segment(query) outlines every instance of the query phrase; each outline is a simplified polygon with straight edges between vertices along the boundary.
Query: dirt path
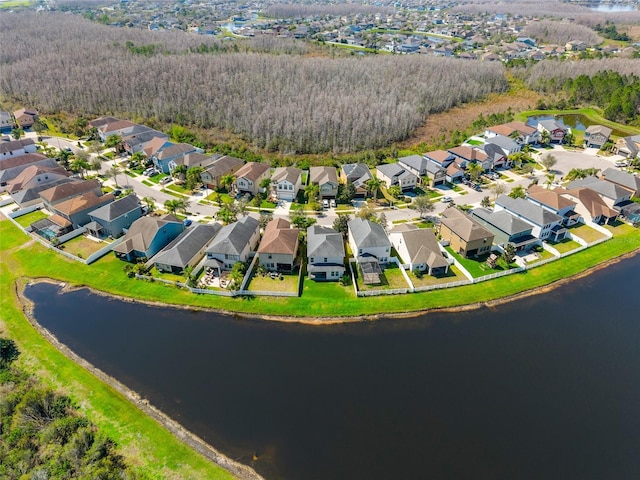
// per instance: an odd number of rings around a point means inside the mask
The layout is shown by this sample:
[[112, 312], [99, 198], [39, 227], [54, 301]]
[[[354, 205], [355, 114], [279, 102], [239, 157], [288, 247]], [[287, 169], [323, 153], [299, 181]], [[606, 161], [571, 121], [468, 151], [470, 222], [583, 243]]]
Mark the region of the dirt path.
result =
[[540, 97], [538, 93], [528, 90], [519, 90], [519, 91], [500, 94], [492, 94], [484, 100], [459, 106], [442, 113], [430, 115], [424, 125], [418, 128], [412, 136], [400, 144], [400, 148], [410, 148], [422, 143], [430, 144], [438, 141], [443, 134], [447, 137], [455, 130], [464, 131], [478, 118], [480, 114], [486, 116], [493, 113], [502, 113], [507, 111], [509, 107], [514, 112], [533, 109]]

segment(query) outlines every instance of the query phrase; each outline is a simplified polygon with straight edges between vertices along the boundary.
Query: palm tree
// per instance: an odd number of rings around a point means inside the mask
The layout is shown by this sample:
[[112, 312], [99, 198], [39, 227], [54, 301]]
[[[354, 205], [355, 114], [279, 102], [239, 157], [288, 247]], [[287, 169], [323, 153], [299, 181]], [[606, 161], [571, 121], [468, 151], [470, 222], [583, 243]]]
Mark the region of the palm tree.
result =
[[475, 182], [477, 182], [480, 177], [480, 176], [484, 170], [482, 166], [480, 164], [476, 163], [471, 163], [468, 168], [468, 172], [471, 180]]
[[81, 178], [84, 179], [84, 175], [85, 171], [91, 168], [91, 166], [87, 160], [88, 156], [85, 151], [80, 151], [75, 158], [70, 164], [71, 171], [80, 173]]
[[146, 205], [148, 209], [149, 212], [153, 212], [154, 211], [156, 206], [155, 203], [155, 199], [151, 197], [143, 197], [142, 200]]
[[376, 177], [374, 177], [365, 182], [365, 183], [367, 190], [372, 194], [374, 203], [377, 201], [378, 191], [379, 189], [383, 184], [382, 180], [381, 180]]
[[173, 200], [168, 200], [164, 202], [164, 206], [169, 213], [171, 214], [175, 214], [179, 209], [181, 205], [180, 201], [179, 199], [175, 199]]
[[229, 187], [235, 182], [236, 178], [233, 174], [226, 174], [221, 177], [220, 181], [220, 185], [229, 192]]
[[116, 188], [118, 188], [117, 177], [117, 176], [120, 172], [120, 170], [116, 163], [113, 166], [108, 169], [105, 173], [106, 178], [109, 179], [113, 177]]
[[549, 144], [551, 140], [551, 136], [549, 131], [545, 130], [543, 130], [540, 137], [541, 141], [541, 142], [543, 145], [547, 145]]
[[546, 175], [547, 181], [544, 183], [547, 185], [547, 189], [550, 189], [552, 184], [553, 184], [556, 175], [553, 173], [549, 173], [547, 174]]

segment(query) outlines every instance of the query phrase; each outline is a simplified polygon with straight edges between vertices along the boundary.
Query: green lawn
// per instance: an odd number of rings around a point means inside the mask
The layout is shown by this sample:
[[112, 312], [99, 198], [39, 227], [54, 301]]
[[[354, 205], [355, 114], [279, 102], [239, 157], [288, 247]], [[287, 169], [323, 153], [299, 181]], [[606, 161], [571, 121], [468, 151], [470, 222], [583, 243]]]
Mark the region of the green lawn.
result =
[[571, 234], [577, 236], [585, 241], [589, 243], [605, 238], [604, 234], [587, 225], [583, 224], [578, 224], [568, 228]]
[[247, 289], [251, 291], [262, 291], [287, 292], [298, 293], [298, 274], [282, 274], [278, 277], [272, 277], [269, 275], [263, 275], [258, 274], [254, 271], [248, 285]]
[[[111, 261], [102, 262], [100, 267], [83, 266], [37, 244], [18, 250], [29, 238], [8, 221], [1, 221], [0, 226], [0, 250], [2, 254], [0, 265], [0, 326], [2, 334], [15, 340], [22, 353], [18, 362], [21, 367], [41, 378], [46, 385], [70, 396], [92, 422], [96, 424], [102, 432], [118, 444], [118, 450], [141, 478], [232, 479], [230, 474], [191, 449], [136, 407], [131, 401], [62, 354], [46, 340], [39, 333], [25, 318], [15, 292], [14, 285], [24, 275], [34, 276], [38, 270], [54, 277], [56, 272], [70, 274], [78, 280], [77, 273], [83, 271], [82, 276], [90, 281], [86, 282], [97, 287], [110, 276], [126, 277], [121, 269], [122, 264], [111, 255]], [[149, 282], [134, 282], [141, 284]]]
[[107, 246], [107, 243], [103, 242], [97, 242], [88, 238], [83, 235], [80, 235], [60, 245], [60, 248], [67, 252], [80, 258], [86, 259], [90, 255]]
[[149, 177], [148, 176], [149, 181], [155, 184], [159, 184], [160, 180], [170, 176], [167, 174], [160, 174]]
[[532, 264], [541, 261], [551, 258], [555, 258], [555, 255], [548, 251], [543, 249], [542, 251], [538, 252], [536, 252], [538, 257], [537, 259], [531, 262]]
[[367, 285], [363, 283], [361, 276], [361, 272], [357, 269], [357, 265], [353, 263], [352, 267], [357, 273], [356, 280], [358, 285], [358, 289], [362, 291], [387, 290], [408, 289], [409, 285], [404, 278], [400, 268], [393, 264], [392, 266], [391, 264], [384, 268], [381, 277], [381, 284], [373, 285]]
[[41, 210], [36, 210], [32, 212], [21, 216], [14, 219], [20, 225], [25, 228], [29, 226], [33, 223], [37, 221], [49, 217]]
[[408, 275], [415, 288], [419, 287], [435, 285], [455, 282], [465, 280], [468, 278], [463, 274], [460, 271], [455, 265], [451, 265], [446, 275], [437, 277], [425, 274], [419, 277], [413, 272], [408, 272]]
[[153, 183], [147, 180], [142, 180], [141, 184], [142, 183], [144, 185], [151, 187], [154, 185]]
[[569, 239], [565, 239], [559, 242], [547, 242], [561, 254], [574, 250], [582, 246], [577, 242], [573, 240]]
[[514, 262], [509, 268], [502, 259], [499, 259], [496, 268], [493, 269], [487, 265], [486, 261], [490, 254], [486, 254], [478, 257], [479, 258], [464, 258], [454, 251], [449, 247], [445, 247], [447, 251], [454, 256], [471, 275], [476, 278], [500, 272], [508, 269], [518, 267]]
[[188, 190], [181, 185], [175, 184], [171, 184], [164, 187], [167, 190], [169, 190], [180, 194], [190, 196], [193, 192], [190, 190]]

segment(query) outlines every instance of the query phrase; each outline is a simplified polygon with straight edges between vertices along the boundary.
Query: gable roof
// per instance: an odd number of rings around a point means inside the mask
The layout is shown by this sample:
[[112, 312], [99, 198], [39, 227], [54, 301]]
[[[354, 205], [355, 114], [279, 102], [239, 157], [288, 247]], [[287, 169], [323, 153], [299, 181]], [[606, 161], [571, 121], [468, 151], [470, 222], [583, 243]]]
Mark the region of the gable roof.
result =
[[182, 157], [181, 163], [188, 168], [196, 166], [200, 166], [205, 168], [218, 159], [221, 155], [206, 155], [202, 153], [196, 151], [188, 153]]
[[318, 225], [313, 225], [307, 228], [307, 257], [338, 257], [343, 258], [345, 255], [344, 243], [342, 234], [331, 228]]
[[250, 216], [245, 216], [240, 220], [223, 227], [207, 248], [207, 252], [223, 254], [240, 255], [244, 248], [249, 242], [251, 238], [259, 228], [259, 221]]
[[23, 149], [27, 146], [34, 145], [35, 142], [31, 138], [22, 139], [14, 140], [6, 142], [0, 142], [0, 153], [4, 154], [5, 153], [9, 153], [14, 151]]
[[149, 157], [157, 153], [161, 148], [167, 144], [172, 145], [174, 144], [164, 137], [156, 136], [147, 142], [144, 149], [144, 153]]
[[338, 184], [338, 180], [336, 170], [334, 167], [326, 166], [321, 166], [317, 167], [310, 167], [310, 182], [321, 185], [328, 183]]
[[154, 263], [184, 267], [212, 240], [222, 227], [219, 223], [209, 224], [203, 224], [197, 223], [184, 231], [154, 257]]
[[173, 144], [161, 147], [160, 151], [157, 151], [155, 155], [158, 160], [162, 160], [170, 158], [176, 156], [183, 155], [190, 152], [195, 151], [195, 147], [189, 144], [183, 143]]
[[545, 209], [538, 205], [521, 198], [512, 198], [506, 195], [501, 195], [495, 201], [496, 205], [499, 205], [513, 213], [521, 217], [526, 219], [539, 226], [543, 226], [562, 221], [562, 217]]
[[559, 124], [556, 120], [552, 119], [548, 119], [546, 120], [542, 120], [538, 122], [538, 126], [539, 125], [544, 129], [550, 132], [557, 130], [567, 131], [566, 130], [566, 129]]
[[299, 230], [290, 228], [290, 222], [282, 218], [278, 218], [270, 221], [265, 228], [264, 234], [262, 240], [258, 249], [258, 253], [288, 254], [295, 255], [299, 240]]
[[348, 227], [356, 244], [357, 248], [378, 247], [390, 247], [391, 243], [382, 225], [376, 223], [369, 220], [365, 220], [360, 218], [356, 218], [348, 221]]
[[103, 116], [96, 119], [89, 122], [88, 121], [88, 126], [91, 128], [98, 128], [107, 124], [119, 121], [117, 118], [109, 116]]
[[412, 155], [399, 158], [398, 161], [401, 164], [407, 165], [409, 167], [420, 172], [426, 169], [429, 162], [426, 158], [421, 155]]
[[97, 218], [109, 222], [123, 215], [136, 209], [140, 209], [140, 201], [135, 194], [132, 194], [121, 197], [113, 202], [98, 208], [90, 212], [91, 217]]
[[447, 150], [452, 154], [460, 158], [470, 161], [485, 161], [488, 157], [485, 152], [466, 145], [462, 145]]
[[166, 215], [162, 217], [142, 217], [134, 221], [127, 233], [125, 235], [123, 241], [114, 247], [112, 251], [125, 254], [133, 251], [146, 252], [157, 234], [165, 225], [172, 223], [177, 223], [183, 227], [182, 222], [172, 215]]
[[501, 149], [509, 151], [519, 148], [519, 144], [512, 139], [506, 136], [502, 135], [497, 135], [487, 139], [486, 142], [489, 143], [494, 144], [500, 147]]
[[493, 227], [510, 236], [516, 234], [531, 231], [533, 227], [528, 223], [514, 216], [505, 210], [495, 212], [484, 208], [476, 208], [472, 210], [472, 215], [480, 220], [485, 222], [484, 224], [489, 228]]
[[527, 196], [548, 207], [558, 211], [568, 207], [572, 208], [576, 206], [576, 203], [562, 196], [557, 192], [553, 190], [549, 190], [539, 185], [532, 185], [527, 191]]
[[391, 230], [391, 233], [397, 233], [402, 236], [405, 245], [410, 258], [403, 260], [408, 260], [412, 263], [424, 263], [428, 265], [432, 268], [444, 267], [448, 266], [448, 262], [444, 257], [434, 233], [431, 229], [423, 229], [411, 224], [401, 224]]
[[53, 202], [95, 190], [101, 191], [101, 183], [96, 179], [90, 179], [92, 180], [75, 181], [55, 186], [41, 192], [40, 196], [44, 201]]
[[54, 207], [55, 211], [69, 216], [77, 213], [91, 209], [95, 206], [114, 201], [115, 197], [113, 194], [109, 193], [102, 196], [97, 196], [94, 192], [90, 191], [74, 197], [60, 203]]
[[270, 170], [270, 166], [266, 163], [254, 162], [248, 162], [239, 169], [236, 173], [236, 178], [246, 178], [254, 182], [267, 171]]
[[590, 176], [583, 179], [578, 179], [571, 182], [566, 186], [567, 190], [577, 189], [583, 187], [587, 187], [603, 196], [612, 200], [616, 200], [619, 198], [630, 195], [631, 190], [611, 182], [599, 179], [596, 177]]
[[592, 125], [588, 127], [587, 127], [585, 131], [586, 134], [594, 135], [595, 134], [600, 134], [606, 137], [610, 136], [613, 130], [611, 128], [601, 125]]
[[494, 234], [468, 215], [454, 207], [449, 207], [442, 213], [443, 217], [440, 222], [446, 226], [459, 237], [468, 242], [487, 238], [488, 239], [494, 239]]
[[[37, 176], [48, 173], [52, 174], [52, 182], [54, 178], [58, 179], [62, 177], [68, 177], [69, 175], [65, 169], [59, 166], [53, 167], [48, 167], [37, 165], [31, 165], [26, 168], [17, 176], [9, 182], [7, 190], [11, 193], [17, 191], [22, 190], [24, 185]], [[43, 182], [43, 186], [50, 182]], [[38, 191], [44, 190], [43, 188]]]
[[393, 163], [389, 164], [385, 164], [379, 165], [375, 168], [387, 177], [390, 178], [397, 177], [398, 179], [407, 178], [417, 178], [415, 174], [405, 169], [401, 164], [397, 163]]
[[272, 177], [272, 181], [278, 183], [283, 181], [287, 181], [292, 184], [295, 185], [301, 177], [302, 172], [300, 169], [293, 167], [279, 167], [274, 170]]
[[527, 125], [523, 122], [518, 121], [514, 121], [503, 124], [492, 126], [487, 128], [488, 131], [501, 135], [508, 137], [514, 132], [517, 132], [522, 135], [530, 135], [537, 131], [535, 128]]
[[360, 163], [356, 163], [352, 164], [348, 164], [342, 165], [341, 169], [348, 181], [352, 182], [354, 186], [359, 187], [369, 180], [373, 178], [373, 177], [369, 168], [366, 164]]
[[561, 187], [558, 187], [554, 190], [563, 195], [569, 195], [578, 199], [591, 215], [592, 219], [602, 215], [608, 218], [617, 218], [618, 212], [610, 208], [604, 201], [597, 192], [587, 187], [583, 187], [569, 190]]
[[33, 165], [48, 168], [55, 168], [59, 167], [55, 159], [49, 158], [43, 155], [35, 154], [27, 154], [22, 156], [13, 158], [11, 160], [24, 160], [4, 164], [8, 166], [0, 170], [0, 183], [7, 182], [17, 177], [26, 168]]
[[125, 120], [116, 120], [104, 124], [98, 127], [98, 130], [103, 133], [107, 133], [125, 129], [136, 126], [136, 124], [132, 122]]
[[425, 153], [424, 156], [425, 156], [439, 163], [441, 163], [445, 162], [445, 161], [453, 158], [453, 154], [450, 152], [443, 150], [435, 150], [437, 151], [433, 151]]
[[36, 153], [26, 153], [26, 154], [18, 156], [4, 158], [0, 158], [0, 171], [2, 171], [20, 166], [26, 165], [37, 162], [42, 160], [49, 159], [44, 154]]
[[216, 178], [220, 176], [224, 175], [236, 168], [244, 164], [244, 160], [238, 158], [225, 155], [217, 159], [207, 167], [206, 166], [206, 171], [212, 178]]
[[630, 173], [617, 169], [611, 167], [606, 169], [602, 172], [602, 176], [605, 181], [617, 184], [632, 191], [636, 192], [640, 191], [640, 178]]

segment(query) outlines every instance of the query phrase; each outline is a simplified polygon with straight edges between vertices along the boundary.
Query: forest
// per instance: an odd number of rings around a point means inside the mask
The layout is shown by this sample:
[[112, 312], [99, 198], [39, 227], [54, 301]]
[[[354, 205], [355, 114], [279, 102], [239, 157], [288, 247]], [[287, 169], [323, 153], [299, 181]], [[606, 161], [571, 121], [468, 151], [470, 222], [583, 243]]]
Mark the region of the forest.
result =
[[527, 25], [522, 31], [522, 35], [531, 37], [542, 43], [550, 43], [564, 46], [567, 42], [574, 41], [581, 41], [585, 43], [589, 46], [594, 46], [602, 42], [602, 38], [597, 35], [591, 28], [577, 24], [568, 24], [563, 22], [551, 21], [543, 21], [533, 22]]
[[0, 32], [0, 43], [13, 46], [0, 52], [0, 88], [9, 97], [47, 113], [62, 111], [90, 116], [110, 114], [140, 121], [150, 119], [208, 128], [217, 127], [231, 131], [260, 148], [287, 153], [346, 152], [381, 147], [405, 138], [432, 113], [448, 109], [455, 105], [508, 89], [503, 66], [488, 62], [474, 62], [423, 56], [356, 56], [338, 57], [296, 54], [265, 53], [265, 41], [258, 51], [252, 51], [252, 43], [231, 41], [236, 49], [215, 49], [220, 41], [205, 40], [195, 35], [172, 32], [166, 33], [107, 27], [76, 16], [57, 14], [40, 15], [25, 13], [13, 15]]
[[41, 385], [39, 381], [14, 364], [20, 353], [12, 339], [0, 338], [0, 478], [11, 480], [28, 478], [32, 480], [65, 479], [83, 479], [124, 480], [137, 478], [117, 452], [115, 443], [104, 435], [80, 413], [70, 398]]

